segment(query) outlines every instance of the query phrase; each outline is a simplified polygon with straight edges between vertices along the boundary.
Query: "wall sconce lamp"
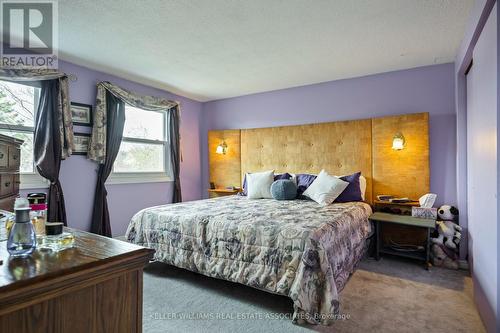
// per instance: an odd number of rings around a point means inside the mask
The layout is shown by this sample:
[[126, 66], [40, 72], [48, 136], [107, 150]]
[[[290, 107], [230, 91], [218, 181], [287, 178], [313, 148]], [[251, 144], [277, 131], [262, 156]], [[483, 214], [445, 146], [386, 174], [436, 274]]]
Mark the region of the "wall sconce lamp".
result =
[[393, 138], [392, 149], [395, 150], [400, 150], [404, 149], [405, 143], [405, 137], [400, 133], [396, 133]]
[[227, 152], [227, 143], [226, 145], [225, 141], [223, 141], [217, 146], [216, 151], [217, 154], [221, 154], [225, 155]]

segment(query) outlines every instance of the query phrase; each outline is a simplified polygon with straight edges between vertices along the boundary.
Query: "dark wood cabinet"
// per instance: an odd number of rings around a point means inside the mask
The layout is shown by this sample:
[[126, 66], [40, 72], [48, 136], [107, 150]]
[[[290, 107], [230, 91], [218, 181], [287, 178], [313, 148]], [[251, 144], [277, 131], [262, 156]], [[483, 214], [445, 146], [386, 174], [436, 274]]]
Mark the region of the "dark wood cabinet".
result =
[[19, 193], [20, 176], [19, 174], [21, 154], [20, 147], [24, 141], [0, 134], [0, 209], [11, 211], [13, 210], [14, 202]]
[[68, 229], [75, 234], [76, 247], [59, 252], [49, 252], [35, 251], [33, 255], [24, 259], [9, 259], [5, 242], [0, 242], [0, 259], [4, 261], [0, 268], [0, 332], [32, 333], [43, 332], [59, 333], [66, 332], [73, 333], [142, 332], [142, 304], [143, 268], [152, 256], [153, 250], [148, 249], [121, 241], [80, 231]]

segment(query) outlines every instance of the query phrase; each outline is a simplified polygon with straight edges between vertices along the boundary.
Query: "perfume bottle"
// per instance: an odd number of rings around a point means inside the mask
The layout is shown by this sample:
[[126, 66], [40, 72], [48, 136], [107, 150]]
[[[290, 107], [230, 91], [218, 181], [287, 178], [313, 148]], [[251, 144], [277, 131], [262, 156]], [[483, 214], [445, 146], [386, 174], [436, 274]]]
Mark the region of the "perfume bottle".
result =
[[29, 216], [30, 208], [18, 208], [14, 210], [16, 215], [15, 222], [10, 231], [7, 243], [7, 249], [10, 255], [14, 257], [26, 257], [32, 254], [36, 247], [36, 238], [34, 229]]
[[41, 242], [39, 246], [40, 249], [45, 249], [55, 251], [60, 251], [74, 246], [74, 237], [72, 233], [68, 232], [63, 232], [63, 223], [57, 222], [45, 222], [45, 236], [41, 236]]

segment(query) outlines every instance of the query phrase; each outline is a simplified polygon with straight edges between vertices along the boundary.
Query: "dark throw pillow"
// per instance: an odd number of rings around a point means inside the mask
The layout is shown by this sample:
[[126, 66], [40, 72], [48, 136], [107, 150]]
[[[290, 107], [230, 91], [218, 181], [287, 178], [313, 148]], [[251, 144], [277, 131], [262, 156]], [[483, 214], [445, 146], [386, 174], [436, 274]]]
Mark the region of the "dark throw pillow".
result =
[[339, 178], [349, 183], [349, 184], [341, 194], [335, 199], [334, 203], [341, 203], [350, 202], [363, 201], [360, 186], [360, 181], [361, 171], [353, 174], [340, 177]]
[[317, 177], [316, 175], [308, 174], [298, 174], [296, 175], [297, 189], [297, 194], [299, 198], [306, 198], [302, 196], [303, 192], [311, 185], [316, 178]]
[[297, 187], [293, 180], [286, 179], [280, 179], [273, 182], [271, 186], [271, 194], [274, 199], [279, 200], [294, 200], [297, 196]]

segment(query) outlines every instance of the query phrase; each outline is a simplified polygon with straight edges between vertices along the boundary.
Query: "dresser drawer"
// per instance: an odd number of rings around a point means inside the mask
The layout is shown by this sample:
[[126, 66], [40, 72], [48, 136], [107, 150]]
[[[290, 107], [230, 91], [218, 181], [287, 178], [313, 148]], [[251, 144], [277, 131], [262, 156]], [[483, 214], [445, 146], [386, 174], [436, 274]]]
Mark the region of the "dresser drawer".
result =
[[13, 146], [8, 146], [8, 152], [9, 150], [8, 156], [9, 154], [8, 166], [10, 169], [14, 169], [18, 170], [20, 166], [20, 148]]
[[1, 144], [0, 142], [0, 168], [6, 168], [8, 165], [8, 146], [5, 144]]
[[4, 174], [0, 175], [0, 196], [5, 196], [13, 194], [14, 182], [14, 176], [10, 174]]
[[14, 205], [16, 197], [17, 196], [13, 196], [1, 199], [0, 200], [0, 209], [12, 212], [14, 211]]
[[20, 175], [18, 174], [14, 174], [13, 177], [13, 194], [17, 195], [19, 193], [20, 183]]

